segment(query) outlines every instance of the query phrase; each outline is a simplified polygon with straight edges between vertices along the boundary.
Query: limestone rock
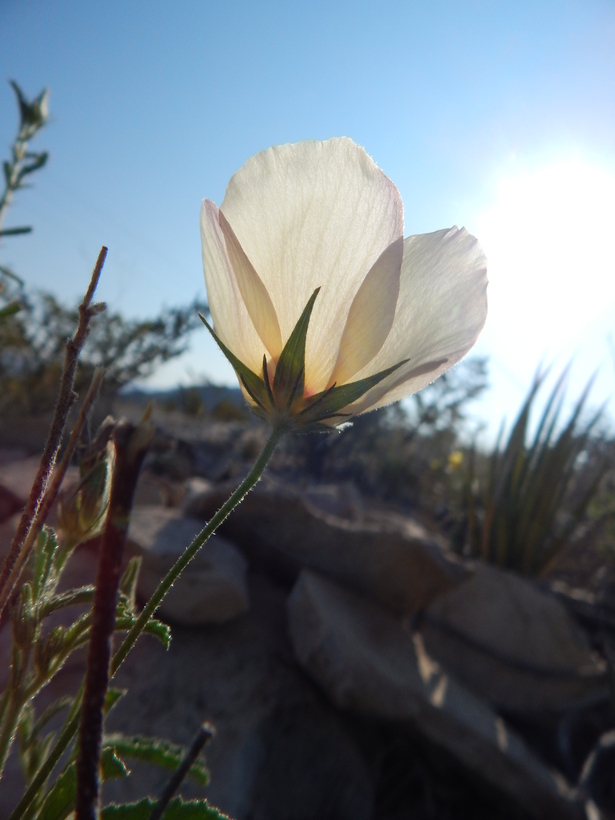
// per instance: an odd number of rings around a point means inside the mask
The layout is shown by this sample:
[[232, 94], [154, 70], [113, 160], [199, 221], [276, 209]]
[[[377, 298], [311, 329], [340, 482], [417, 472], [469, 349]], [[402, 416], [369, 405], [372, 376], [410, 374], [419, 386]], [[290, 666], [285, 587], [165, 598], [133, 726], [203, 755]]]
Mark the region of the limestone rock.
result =
[[[167, 652], [150, 638], [141, 639], [114, 683], [129, 690], [110, 715], [108, 730], [155, 735], [188, 745], [202, 720], [213, 722], [218, 733], [204, 751], [211, 778], [205, 793], [188, 780], [180, 788], [185, 797], [206, 796], [209, 802], [236, 820], [303, 820], [322, 817], [331, 820], [371, 820], [375, 792], [370, 770], [342, 720], [293, 664], [285, 628], [285, 593], [262, 576], [250, 579], [253, 605], [245, 617], [219, 627], [190, 628], [174, 626], [172, 644]], [[108, 781], [103, 788], [103, 802], [136, 800], [148, 793], [157, 794], [169, 778], [169, 772], [130, 761], [131, 775], [127, 780]]]
[[304, 570], [288, 601], [289, 632], [297, 659], [337, 706], [390, 720], [409, 721], [431, 741], [445, 748], [464, 765], [538, 818], [582, 818], [581, 805], [566, 795], [564, 787], [498, 715], [449, 676], [427, 654], [419, 636], [412, 636], [401, 623], [381, 608], [310, 572]]
[[573, 620], [561, 602], [514, 573], [481, 564], [472, 578], [433, 601], [425, 611], [421, 623], [421, 630], [428, 652], [458, 678], [497, 707], [521, 714], [547, 710], [558, 711], [582, 706], [604, 698], [607, 694], [605, 663], [591, 651], [586, 636]]
[[[295, 581], [303, 566], [323, 573], [396, 612], [411, 613], [425, 606], [438, 595], [455, 587], [463, 571], [444, 556], [442, 550], [418, 523], [400, 516], [363, 516], [362, 520], [355, 521], [329, 514], [296, 492], [283, 488], [277, 481], [264, 479], [229, 517], [220, 529], [221, 533], [236, 543], [254, 564], [263, 566], [277, 578], [288, 583]], [[227, 498], [233, 488], [227, 485], [220, 486], [195, 498], [186, 509], [187, 514], [208, 520]]]
[[[248, 609], [249, 601], [246, 579], [247, 564], [244, 557], [229, 541], [215, 534], [201, 549], [168, 593], [159, 610], [162, 616], [175, 623], [190, 624], [221, 623], [240, 615]], [[134, 507], [130, 523], [128, 553], [134, 555], [141, 555], [143, 559], [138, 585], [138, 595], [145, 600], [152, 594], [159, 582], [203, 527], [199, 520], [184, 517], [177, 510], [156, 506]]]

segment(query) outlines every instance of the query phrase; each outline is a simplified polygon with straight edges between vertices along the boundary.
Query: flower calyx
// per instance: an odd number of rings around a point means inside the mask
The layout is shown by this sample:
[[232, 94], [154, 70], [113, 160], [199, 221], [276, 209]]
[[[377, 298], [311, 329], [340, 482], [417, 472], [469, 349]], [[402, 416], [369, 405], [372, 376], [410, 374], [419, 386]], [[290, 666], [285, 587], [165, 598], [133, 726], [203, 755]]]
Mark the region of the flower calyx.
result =
[[366, 378], [339, 386], [335, 383], [315, 394], [306, 393], [305, 362], [306, 338], [312, 311], [320, 288], [315, 289], [284, 346], [277, 362], [267, 361], [267, 354], [263, 355], [262, 374], [255, 373], [229, 350], [203, 316], [199, 316], [222, 352], [233, 367], [244, 390], [249, 398], [252, 410], [258, 417], [276, 427], [283, 428], [290, 432], [329, 431], [354, 414], [344, 411], [373, 387], [404, 364], [406, 360]]

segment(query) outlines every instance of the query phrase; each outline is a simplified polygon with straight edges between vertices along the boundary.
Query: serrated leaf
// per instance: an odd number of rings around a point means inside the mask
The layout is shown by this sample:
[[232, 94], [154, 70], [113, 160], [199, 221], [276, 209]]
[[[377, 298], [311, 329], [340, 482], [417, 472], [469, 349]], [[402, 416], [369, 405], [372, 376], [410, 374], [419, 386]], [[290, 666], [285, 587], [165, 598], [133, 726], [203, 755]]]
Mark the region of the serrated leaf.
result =
[[[129, 758], [141, 760], [166, 770], [175, 771], [185, 754], [185, 749], [181, 746], [162, 739], [140, 736], [125, 736], [121, 734], [106, 735], [103, 741], [103, 748], [109, 747], [115, 749], [118, 754]], [[207, 785], [209, 778], [208, 772], [202, 760], [197, 758], [187, 775], [202, 786]]]
[[204, 317], [199, 312], [199, 317], [210, 333], [216, 342], [221, 351], [225, 356], [236, 372], [238, 377], [246, 389], [248, 393], [260, 409], [266, 412], [271, 409], [264, 382], [258, 375], [254, 373], [229, 350], [219, 338], [213, 329], [208, 323]]
[[[174, 798], [169, 804], [163, 816], [163, 820], [230, 820], [227, 816], [222, 814], [217, 810], [208, 806], [205, 800], [198, 800], [184, 801], [180, 798]], [[119, 805], [109, 805], [102, 810], [101, 816], [102, 820], [148, 820], [157, 802], [151, 798], [146, 798], [136, 803]]]
[[403, 360], [395, 365], [376, 374], [361, 380], [337, 387], [333, 387], [314, 396], [311, 404], [298, 414], [298, 418], [304, 423], [318, 422], [337, 415], [341, 410], [360, 398], [373, 387], [409, 360]]
[[273, 393], [279, 403], [278, 409], [282, 409], [291, 402], [295, 395], [302, 396], [304, 387], [306, 339], [313, 306], [320, 290], [320, 286], [313, 292], [283, 349], [276, 367], [273, 384]]
[[150, 618], [143, 631], [151, 635], [159, 640], [163, 645], [165, 649], [169, 648], [172, 638], [171, 628], [166, 624], [154, 618]]
[[[72, 761], [58, 777], [46, 796], [36, 820], [64, 820], [73, 811], [76, 794], [76, 764]], [[103, 781], [113, 778], [119, 779], [127, 777], [129, 772], [125, 765], [116, 754], [114, 748], [103, 748], [101, 755], [101, 769]]]
[[118, 755], [116, 747], [103, 745], [100, 762], [102, 775], [103, 780], [114, 779], [122, 779], [128, 777], [130, 772], [124, 763]]

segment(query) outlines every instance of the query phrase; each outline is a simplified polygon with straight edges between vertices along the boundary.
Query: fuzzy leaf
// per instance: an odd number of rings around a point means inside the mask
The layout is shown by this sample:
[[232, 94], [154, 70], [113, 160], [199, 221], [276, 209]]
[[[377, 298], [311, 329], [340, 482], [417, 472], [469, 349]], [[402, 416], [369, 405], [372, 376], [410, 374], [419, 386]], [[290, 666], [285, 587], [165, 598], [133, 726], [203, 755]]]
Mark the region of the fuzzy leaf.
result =
[[338, 415], [343, 415], [339, 411], [356, 401], [369, 390], [405, 363], [406, 359], [397, 364], [367, 378], [338, 387], [334, 387], [315, 395], [310, 405], [298, 414], [303, 423], [314, 423]]
[[283, 349], [276, 367], [273, 385], [273, 393], [280, 403], [279, 409], [283, 409], [292, 399], [295, 394], [299, 396], [303, 396], [305, 365], [305, 355], [306, 339], [311, 315], [315, 300], [320, 290], [318, 287], [313, 293], [295, 326]]
[[37, 600], [41, 595], [49, 578], [52, 567], [54, 555], [58, 547], [57, 537], [54, 531], [48, 527], [44, 527], [38, 537], [35, 548], [34, 559], [35, 563], [32, 583], [34, 600]]
[[[170, 771], [175, 771], [185, 754], [185, 748], [162, 739], [139, 736], [125, 736], [121, 734], [114, 734], [105, 736], [102, 747], [115, 749], [117, 753], [123, 756], [144, 761]], [[197, 758], [187, 775], [202, 786], [206, 786], [209, 779], [209, 774], [202, 760]]]
[[[76, 794], [76, 764], [72, 761], [58, 777], [46, 796], [36, 820], [64, 820], [73, 811]], [[130, 773], [124, 764], [115, 753], [114, 749], [102, 749], [101, 760], [101, 768], [103, 780], [114, 778], [125, 778]]]
[[[208, 806], [205, 800], [199, 800], [183, 801], [180, 797], [171, 800], [163, 816], [163, 820], [228, 820], [228, 818], [215, 809]], [[151, 813], [158, 802], [149, 798], [145, 798], [137, 803], [118, 805], [109, 805], [102, 810], [101, 816], [102, 820], [149, 820]]]

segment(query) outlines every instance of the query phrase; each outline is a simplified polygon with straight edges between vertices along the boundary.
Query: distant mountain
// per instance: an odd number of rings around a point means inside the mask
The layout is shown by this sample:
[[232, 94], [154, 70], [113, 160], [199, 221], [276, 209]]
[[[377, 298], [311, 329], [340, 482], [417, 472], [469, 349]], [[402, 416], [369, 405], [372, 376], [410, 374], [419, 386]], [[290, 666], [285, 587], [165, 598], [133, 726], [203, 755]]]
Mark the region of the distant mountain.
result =
[[146, 404], [153, 399], [161, 405], [175, 404], [179, 407], [186, 403], [187, 397], [197, 395], [200, 399], [205, 410], [211, 411], [223, 401], [229, 401], [241, 408], [245, 407], [246, 403], [239, 388], [207, 384], [174, 388], [166, 390], [149, 390], [132, 388], [122, 393], [122, 397], [140, 404]]

